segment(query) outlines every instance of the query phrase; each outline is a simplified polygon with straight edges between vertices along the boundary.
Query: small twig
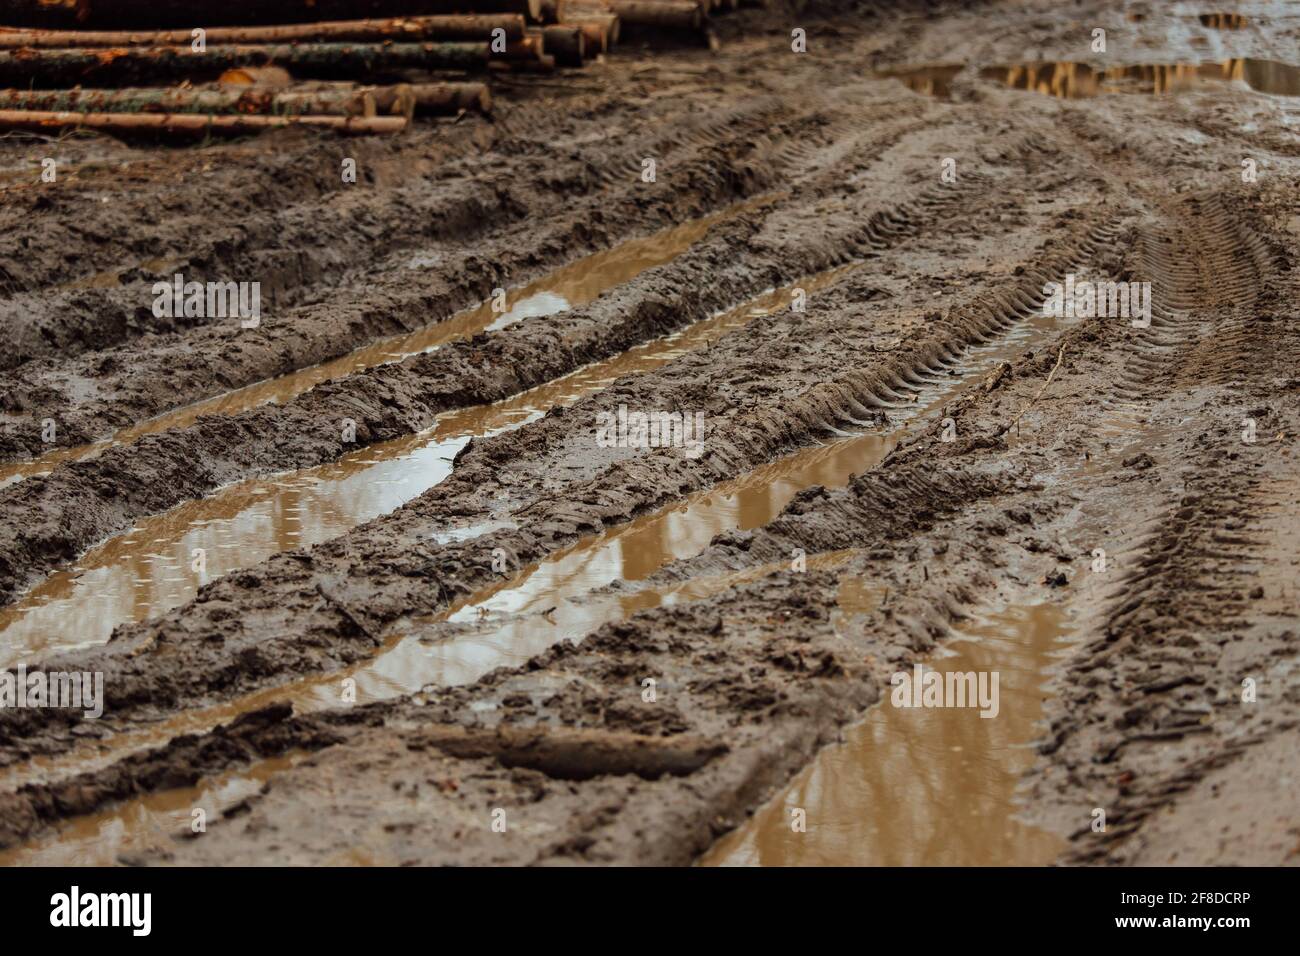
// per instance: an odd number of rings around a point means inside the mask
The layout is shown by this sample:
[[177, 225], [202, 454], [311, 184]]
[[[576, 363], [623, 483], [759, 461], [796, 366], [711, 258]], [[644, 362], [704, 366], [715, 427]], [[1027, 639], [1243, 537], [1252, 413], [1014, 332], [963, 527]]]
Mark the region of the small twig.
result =
[[1061, 366], [1066, 345], [1061, 345], [1056, 362], [1043, 385], [1033, 398], [1010, 423], [1002, 427], [996, 432], [995, 437], [1000, 437], [1012, 428], [1017, 427], [1021, 419], [1042, 397], [1053, 380], [1056, 373]]

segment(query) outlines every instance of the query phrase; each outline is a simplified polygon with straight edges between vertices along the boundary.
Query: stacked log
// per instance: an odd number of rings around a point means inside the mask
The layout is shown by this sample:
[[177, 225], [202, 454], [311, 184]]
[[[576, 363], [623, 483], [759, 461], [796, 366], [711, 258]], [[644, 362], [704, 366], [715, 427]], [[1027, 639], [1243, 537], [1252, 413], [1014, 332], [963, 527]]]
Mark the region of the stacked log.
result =
[[[211, 44], [271, 44], [307, 41], [358, 42], [381, 42], [391, 40], [424, 41], [489, 41], [499, 29], [507, 39], [516, 40], [524, 36], [525, 18], [518, 14], [482, 14], [335, 21], [301, 24], [205, 28], [205, 42]], [[21, 48], [116, 47], [190, 45], [194, 38], [191, 30], [165, 30], [148, 32], [106, 31], [20, 30], [0, 26], [0, 48]]]
[[109, 80], [114, 82], [151, 81], [210, 76], [242, 66], [280, 65], [299, 77], [347, 77], [414, 69], [485, 70], [490, 53], [487, 43], [436, 43], [347, 44], [341, 43], [216, 45], [199, 52], [188, 46], [171, 45], [154, 47], [30, 49], [0, 50], [0, 81], [16, 86], [43, 86]]
[[552, 72], [557, 66], [580, 67], [618, 43], [623, 24], [653, 34], [701, 36], [708, 10], [735, 7], [735, 0], [0, 0], [0, 47], [0, 81], [15, 88], [0, 91], [0, 128], [52, 129], [74, 126], [111, 131], [180, 134], [243, 133], [295, 125], [374, 133], [400, 131], [415, 116], [489, 112], [493, 101], [485, 83], [435, 81], [428, 73]]
[[308, 115], [296, 116], [247, 115], [151, 114], [57, 112], [28, 110], [0, 110], [0, 128], [48, 131], [72, 128], [85, 128], [117, 133], [163, 133], [202, 136], [219, 133], [240, 134], [294, 126], [305, 126], [326, 128], [345, 133], [370, 134], [400, 132], [406, 128], [408, 119], [398, 116], [361, 116]]
[[65, 29], [176, 29], [301, 23], [362, 18], [390, 18], [432, 14], [501, 13], [524, 15], [533, 22], [540, 22], [542, 0], [0, 0], [0, 23], [13, 26]]

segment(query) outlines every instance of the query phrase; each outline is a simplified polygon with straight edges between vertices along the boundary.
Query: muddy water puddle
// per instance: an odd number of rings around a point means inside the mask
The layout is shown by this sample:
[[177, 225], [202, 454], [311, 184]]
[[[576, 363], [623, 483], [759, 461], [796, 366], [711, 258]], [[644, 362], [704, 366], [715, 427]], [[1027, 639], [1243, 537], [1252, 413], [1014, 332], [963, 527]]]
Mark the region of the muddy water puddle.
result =
[[948, 100], [951, 96], [951, 85], [954, 78], [965, 68], [963, 64], [945, 64], [943, 65], [925, 66], [899, 70], [877, 71], [875, 75], [882, 79], [896, 79], [915, 92]]
[[[1160, 64], [1116, 66], [1098, 70], [1080, 62], [1038, 62], [988, 67], [980, 70], [981, 78], [998, 82], [1008, 87], [1066, 99], [1088, 98], [1110, 93], [1168, 94], [1207, 87], [1216, 83], [1237, 83], [1257, 92], [1281, 96], [1300, 96], [1300, 67], [1284, 62], [1251, 58], [1234, 58], [1216, 62], [1189, 64]], [[953, 81], [966, 67], [961, 64], [942, 64], [876, 72], [877, 78], [898, 80], [913, 91], [941, 99], [951, 99]]]
[[[1048, 669], [1064, 654], [1072, 633], [1064, 611], [1050, 603], [1008, 609], [971, 621], [922, 666], [939, 674], [998, 674], [997, 715], [985, 718], [977, 707], [900, 707], [887, 696], [859, 722], [845, 731], [843, 743], [830, 746], [741, 827], [721, 839], [700, 860], [701, 865], [878, 866], [1047, 865], [1059, 854], [1065, 840], [1018, 820], [1017, 785], [1033, 759]], [[796, 833], [792, 825], [795, 810], [804, 810], [806, 830]]]
[[56, 833], [30, 845], [0, 852], [0, 866], [110, 866], [118, 863], [120, 855], [165, 846], [168, 836], [212, 822], [225, 810], [256, 795], [267, 780], [301, 762], [301, 754], [264, 760], [246, 769], [205, 779], [199, 786], [158, 792], [71, 821]]
[[[722, 530], [758, 528], [774, 519], [800, 490], [817, 485], [834, 488], [875, 465], [917, 424], [995, 367], [1053, 334], [1060, 324], [1034, 312], [994, 342], [970, 349], [952, 382], [924, 387], [913, 408], [904, 410], [905, 421], [889, 432], [860, 434], [802, 450], [674, 505], [573, 545], [432, 619], [401, 624], [374, 657], [347, 670], [267, 689], [227, 703], [184, 713], [142, 729], [119, 733], [84, 750], [54, 758], [37, 758], [0, 774], [0, 787], [96, 770], [133, 751], [162, 744], [180, 734], [199, 733], [276, 701], [289, 701], [299, 713], [338, 708], [347, 678], [358, 703], [390, 699], [432, 688], [472, 682], [496, 667], [522, 663], [562, 639], [579, 639], [601, 625], [660, 604], [696, 599], [764, 571], [757, 568], [732, 576], [622, 594], [602, 588], [619, 581], [635, 585], [673, 560], [699, 555]], [[127, 804], [114, 819], [116, 828], [95, 843], [95, 853], [112, 853], [124, 838], [121, 824], [140, 815]], [[870, 600], [862, 588], [842, 587], [845, 602]], [[840, 555], [819, 555], [809, 566], [834, 566]], [[449, 637], [445, 621], [456, 625]], [[14, 862], [26, 862], [19, 850]]]
[[[256, 383], [164, 414], [122, 430], [102, 442], [58, 449], [29, 462], [0, 464], [0, 488], [24, 478], [49, 472], [60, 461], [82, 459], [111, 446], [136, 440], [142, 436], [191, 425], [202, 415], [232, 415], [267, 403], [285, 403], [319, 384], [436, 349], [443, 344], [504, 328], [527, 317], [551, 315], [590, 304], [602, 294], [636, 277], [642, 272], [670, 262], [699, 240], [716, 224], [772, 201], [774, 197], [760, 197], [642, 238], [633, 239], [560, 268], [507, 294], [505, 312], [496, 311], [492, 299], [406, 335], [386, 338], [331, 361]], [[103, 288], [120, 284], [118, 271], [78, 281], [108, 284], [93, 286]]]
[[[535, 420], [557, 405], [569, 405], [602, 389], [622, 376], [647, 372], [790, 304], [791, 287], [770, 291], [746, 303], [501, 402], [445, 413], [430, 430], [356, 451], [336, 462], [274, 478], [240, 483], [141, 522], [136, 529], [89, 551], [74, 567], [52, 574], [20, 601], [0, 610], [0, 666], [105, 642], [117, 624], [154, 617], [193, 598], [203, 583], [283, 552], [321, 543], [401, 506], [442, 481], [450, 473], [452, 460], [470, 437], [488, 437]], [[823, 272], [798, 283], [809, 294], [828, 288], [857, 266], [850, 265]], [[475, 528], [439, 536], [441, 544], [485, 529]]]
[[1030, 91], [1065, 99], [1087, 98], [1108, 93], [1134, 93], [1165, 94], [1204, 88], [1210, 83], [1237, 82], [1257, 92], [1283, 96], [1300, 96], [1300, 67], [1277, 61], [1246, 58], [1237, 58], [1214, 63], [1130, 65], [1096, 70], [1084, 63], [1068, 62], [1031, 63], [985, 68], [980, 74], [983, 78], [1000, 82], [1011, 88]]

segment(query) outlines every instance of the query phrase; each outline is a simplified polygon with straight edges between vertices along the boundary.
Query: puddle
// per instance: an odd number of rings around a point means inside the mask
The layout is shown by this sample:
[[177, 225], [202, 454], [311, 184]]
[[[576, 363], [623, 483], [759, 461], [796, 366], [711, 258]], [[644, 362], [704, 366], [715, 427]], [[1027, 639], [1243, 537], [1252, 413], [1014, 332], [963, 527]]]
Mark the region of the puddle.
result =
[[[242, 714], [281, 701], [290, 701], [298, 714], [340, 707], [343, 679], [352, 678], [357, 704], [419, 693], [425, 687], [467, 684], [496, 668], [521, 664], [561, 640], [578, 639], [604, 624], [658, 605], [696, 599], [771, 570], [757, 567], [731, 575], [621, 594], [614, 591], [592, 594], [617, 580], [633, 583], [644, 580], [670, 562], [700, 554], [717, 534], [728, 529], [752, 530], [772, 521], [798, 492], [810, 486], [842, 487], [850, 477], [877, 464], [919, 421], [980, 380], [991, 369], [1051, 335], [1060, 325], [1034, 311], [999, 340], [967, 351], [961, 375], [941, 386], [927, 386], [907, 421], [891, 431], [867, 433], [807, 448], [667, 508], [581, 541], [439, 615], [392, 628], [396, 632], [373, 657], [349, 669], [274, 687], [214, 707], [182, 713], [144, 729], [124, 732], [90, 745], [88, 750], [51, 758], [35, 757], [25, 765], [0, 770], [0, 788], [15, 788], [25, 783], [99, 769], [131, 752], [162, 744], [180, 734], [205, 732]], [[128, 803], [110, 813], [116, 830], [96, 837], [91, 853], [112, 856], [115, 846], [146, 838], [125, 826], [131, 821], [153, 819]], [[846, 610], [866, 606], [875, 596], [850, 582], [839, 591]], [[447, 619], [473, 626], [451, 639], [426, 640], [436, 623]], [[843, 552], [811, 556], [809, 567], [833, 567], [844, 559]], [[29, 862], [22, 847], [7, 855], [15, 863]]]
[[321, 383], [431, 350], [449, 342], [505, 327], [526, 317], [548, 315], [588, 305], [603, 293], [636, 277], [642, 272], [670, 262], [703, 237], [714, 225], [771, 201], [773, 197], [759, 197], [646, 237], [633, 239], [560, 268], [507, 294], [508, 312], [494, 312], [491, 300], [408, 334], [384, 339], [334, 360], [257, 383], [160, 415], [118, 432], [101, 442], [56, 450], [28, 462], [0, 464], [0, 487], [33, 475], [47, 473], [60, 461], [84, 458], [112, 445], [128, 443], [146, 435], [193, 424], [201, 415], [231, 415], [266, 403], [285, 403]]
[[[1060, 327], [1035, 309], [997, 341], [968, 350], [960, 376], [940, 386], [926, 386], [907, 422], [888, 432], [872, 432], [809, 447], [674, 505], [577, 543], [474, 597], [473, 607], [456, 607], [433, 619], [470, 620], [512, 612], [492, 627], [436, 644], [421, 641], [428, 626], [417, 621], [393, 628], [394, 634], [374, 656], [351, 669], [272, 688], [211, 708], [183, 713], [144, 730], [120, 733], [94, 746], [94, 754], [77, 753], [48, 760], [37, 757], [22, 766], [0, 771], [0, 787], [103, 766], [128, 751], [163, 743], [180, 733], [200, 733], [248, 711], [281, 700], [290, 700], [300, 713], [339, 706], [342, 679], [354, 678], [357, 703], [394, 698], [432, 685], [470, 682], [496, 667], [521, 663], [565, 637], [579, 637], [605, 621], [611, 609], [624, 613], [642, 609], [651, 598], [629, 595], [626, 606], [614, 599], [579, 603], [575, 601], [616, 580], [641, 581], [669, 562], [701, 553], [716, 534], [729, 529], [753, 529], [772, 521], [798, 492], [811, 486], [840, 487], [853, 475], [876, 465], [922, 417], [941, 407], [1001, 362], [1014, 358]], [[28, 631], [38, 637], [52, 633], [50, 627]], [[79, 619], [96, 624], [93, 614], [82, 611]], [[518, 407], [527, 394], [500, 406]], [[469, 409], [466, 414], [478, 417], [484, 409]], [[565, 387], [558, 381], [545, 388]]]
[[56, 833], [27, 846], [0, 851], [0, 866], [111, 866], [117, 863], [119, 854], [140, 851], [165, 844], [169, 835], [192, 829], [195, 809], [203, 809], [205, 823], [210, 824], [226, 809], [256, 794], [270, 777], [291, 768], [303, 759], [302, 754], [264, 760], [247, 769], [206, 779], [199, 787], [163, 791], [119, 804], [110, 809], [73, 819]]
[[[278, 477], [241, 483], [142, 521], [135, 529], [87, 552], [73, 567], [53, 573], [19, 601], [0, 610], [0, 667], [105, 642], [117, 624], [155, 617], [192, 599], [204, 583], [282, 552], [321, 543], [401, 506], [442, 481], [451, 471], [452, 460], [469, 438], [494, 435], [535, 420], [557, 405], [570, 405], [626, 375], [648, 372], [790, 303], [789, 287], [766, 293], [742, 305], [500, 402], [445, 413], [430, 430], [353, 452], [338, 461]], [[798, 284], [811, 294], [831, 286], [856, 265], [820, 273]], [[444, 542], [464, 537], [466, 531], [451, 531], [441, 537]], [[197, 571], [195, 549], [202, 549], [203, 569]]]
[[915, 92], [943, 99], [949, 99], [951, 95], [951, 83], [954, 77], [964, 69], [964, 63], [954, 65], [939, 65], [900, 70], [877, 71], [875, 75], [879, 78], [896, 79]]
[[[143, 729], [116, 734], [81, 751], [52, 758], [36, 758], [0, 773], [1, 787], [101, 768], [132, 751], [159, 745], [182, 733], [199, 733], [275, 701], [289, 701], [299, 713], [339, 707], [343, 679], [353, 678], [357, 703], [394, 698], [430, 687], [468, 683], [498, 667], [520, 664], [564, 638], [579, 639], [604, 623], [668, 602], [694, 600], [770, 569], [751, 569], [720, 578], [691, 581], [657, 589], [594, 592], [616, 581], [641, 582], [670, 562], [698, 554], [722, 530], [759, 528], [773, 520], [799, 491], [812, 486], [843, 487], [851, 476], [873, 467], [915, 427], [1002, 362], [1010, 360], [1054, 334], [1062, 325], [1034, 309], [1021, 312], [1022, 320], [996, 341], [968, 349], [952, 382], [925, 386], [902, 422], [896, 409], [893, 430], [849, 436], [807, 448], [661, 510], [577, 543], [434, 618], [400, 624], [375, 656], [349, 669], [272, 688], [206, 709], [186, 712]], [[841, 613], [868, 606], [875, 598], [868, 587], [849, 581], [840, 587]], [[727, 318], [717, 316], [712, 334], [704, 331], [705, 322], [674, 337], [680, 349], [691, 335], [721, 334], [719, 325], [745, 321], [736, 312], [753, 310], [749, 303]], [[112, 813], [117, 842], [123, 841], [122, 828], [137, 812], [127, 805]], [[447, 619], [462, 624], [462, 633], [434, 636], [434, 624]], [[843, 553], [810, 558], [810, 566], [836, 566]], [[787, 292], [768, 293], [773, 308], [788, 301]], [[630, 351], [606, 364], [635, 361]], [[500, 406], [526, 404], [527, 393]], [[107, 852], [102, 834], [95, 852]], [[543, 389], [570, 387], [559, 380]], [[470, 409], [464, 414], [481, 415], [484, 409]]]
[[1278, 61], [1241, 58], [1214, 63], [1117, 66], [1098, 71], [1081, 62], [1034, 63], [986, 68], [980, 72], [983, 78], [1000, 82], [1009, 87], [1066, 99], [1086, 98], [1116, 92], [1133, 93], [1166, 94], [1205, 87], [1207, 83], [1228, 81], [1239, 82], [1258, 92], [1287, 96], [1300, 96], [1300, 68]]
[[[924, 664], [937, 672], [999, 673], [998, 714], [984, 719], [977, 708], [895, 708], [887, 694], [860, 722], [845, 730], [843, 743], [827, 747], [777, 795], [741, 827], [719, 840], [698, 862], [707, 866], [1043, 866], [1055, 859], [1065, 842], [1061, 837], [1019, 821], [1016, 788], [1033, 759], [1048, 670], [1062, 653], [1072, 631], [1062, 610], [1051, 603], [1010, 609], [969, 623]], [[792, 809], [806, 812], [806, 833], [792, 831]]]

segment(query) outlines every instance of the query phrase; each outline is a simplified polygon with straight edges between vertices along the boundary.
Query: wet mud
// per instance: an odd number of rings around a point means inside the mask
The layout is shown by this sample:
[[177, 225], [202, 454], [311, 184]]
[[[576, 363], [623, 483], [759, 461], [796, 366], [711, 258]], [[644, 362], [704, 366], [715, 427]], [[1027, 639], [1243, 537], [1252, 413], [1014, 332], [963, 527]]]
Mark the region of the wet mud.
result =
[[[1295, 570], [1300, 566], [1297, 387], [1297, 162], [1296, 16], [1282, 4], [1214, 8], [1028, 1], [1007, 5], [915, 4], [809, 10], [810, 53], [788, 55], [788, 11], [746, 9], [727, 19], [718, 49], [609, 56], [595, 86], [511, 92], [494, 119], [422, 126], [403, 141], [358, 144], [365, 188], [336, 186], [339, 144], [298, 133], [167, 153], [78, 137], [59, 145], [59, 183], [0, 179], [0, 310], [17, 334], [1, 366], [0, 668], [102, 673], [103, 716], [50, 707], [0, 707], [0, 859], [6, 864], [1069, 865], [1295, 863], [1293, 745], [1300, 716]], [[261, 278], [270, 308], [259, 330], [193, 319], [161, 324], [147, 311], [149, 284], [174, 267], [201, 278]], [[1044, 314], [1051, 283], [1149, 283], [1149, 324], [1124, 314]], [[968, 706], [899, 707], [897, 677], [998, 674], [996, 716]], [[702, 441], [647, 446], [602, 438], [601, 423], [630, 412], [700, 416]], [[1104, 25], [1112, 52], [1096, 54], [1076, 20]], [[4, 142], [0, 165], [22, 171], [30, 147]], [[639, 179], [645, 156], [659, 159], [659, 183]]]

